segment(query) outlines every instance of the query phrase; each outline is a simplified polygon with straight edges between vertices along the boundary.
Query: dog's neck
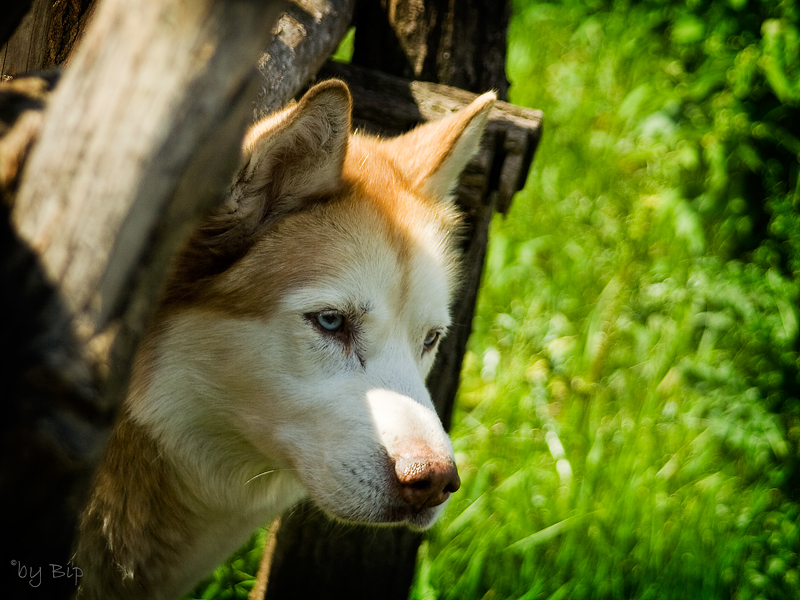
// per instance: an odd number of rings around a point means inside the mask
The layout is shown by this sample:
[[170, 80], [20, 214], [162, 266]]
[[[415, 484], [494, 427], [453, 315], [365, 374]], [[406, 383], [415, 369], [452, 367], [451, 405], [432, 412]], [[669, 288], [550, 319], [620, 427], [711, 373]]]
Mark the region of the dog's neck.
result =
[[120, 416], [108, 444], [106, 455], [97, 472], [94, 488], [81, 524], [81, 534], [76, 559], [85, 572], [78, 595], [79, 599], [95, 599], [114, 590], [117, 598], [151, 600], [178, 597], [211, 572], [213, 568], [238, 548], [257, 528], [281, 513], [305, 494], [292, 474], [280, 472], [264, 472], [236, 490], [216, 488], [226, 480], [226, 474], [220, 472], [214, 481], [197, 481], [202, 475], [168, 451], [141, 425], [134, 420], [126, 407]]

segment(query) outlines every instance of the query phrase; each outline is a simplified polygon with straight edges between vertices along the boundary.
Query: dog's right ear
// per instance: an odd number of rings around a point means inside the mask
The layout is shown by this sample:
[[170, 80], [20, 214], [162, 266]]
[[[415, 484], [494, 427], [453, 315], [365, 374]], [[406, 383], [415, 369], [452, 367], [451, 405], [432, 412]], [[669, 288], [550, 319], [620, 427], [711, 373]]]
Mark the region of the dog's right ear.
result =
[[312, 87], [299, 102], [261, 120], [250, 129], [244, 140], [242, 165], [225, 202], [206, 221], [193, 242], [202, 245], [224, 263], [230, 264], [245, 253], [264, 230], [284, 216], [319, 200], [339, 187], [351, 125], [352, 100], [347, 86], [340, 80], [329, 80]]

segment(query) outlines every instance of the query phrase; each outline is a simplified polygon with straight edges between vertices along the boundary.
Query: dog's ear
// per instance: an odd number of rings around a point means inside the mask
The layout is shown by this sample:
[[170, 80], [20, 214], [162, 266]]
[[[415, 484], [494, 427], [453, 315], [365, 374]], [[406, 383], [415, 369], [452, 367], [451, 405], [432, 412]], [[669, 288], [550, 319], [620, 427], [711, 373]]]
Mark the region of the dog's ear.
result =
[[251, 128], [244, 139], [242, 165], [224, 202], [205, 218], [175, 259], [174, 272], [181, 275], [173, 279], [165, 295], [166, 301], [190, 297], [196, 290], [196, 284], [225, 271], [240, 258], [245, 255], [263, 232], [284, 216], [322, 199], [339, 185], [350, 132], [352, 100], [347, 86], [339, 80], [330, 80], [312, 87], [300, 101], [260, 121]]
[[440, 120], [429, 122], [397, 138], [388, 141], [390, 151], [416, 187], [437, 200], [449, 199], [461, 173], [478, 149], [485, 126], [496, 98], [495, 92], [488, 92], [478, 97], [467, 107]]
[[223, 267], [245, 253], [263, 231], [283, 216], [320, 200], [339, 186], [351, 125], [351, 96], [346, 85], [340, 80], [329, 80], [312, 87], [300, 101], [256, 123], [248, 132], [243, 143], [242, 166], [225, 201], [202, 225], [192, 243], [197, 247], [202, 246], [220, 259], [218, 263]]
[[256, 195], [267, 204], [266, 210], [286, 209], [293, 210], [306, 199], [318, 197], [331, 191], [339, 185], [351, 124], [352, 99], [345, 83], [339, 80], [328, 80], [311, 88], [299, 102], [272, 116], [267, 117], [252, 127], [246, 136], [243, 146], [244, 166], [240, 173], [238, 184], [245, 195]]

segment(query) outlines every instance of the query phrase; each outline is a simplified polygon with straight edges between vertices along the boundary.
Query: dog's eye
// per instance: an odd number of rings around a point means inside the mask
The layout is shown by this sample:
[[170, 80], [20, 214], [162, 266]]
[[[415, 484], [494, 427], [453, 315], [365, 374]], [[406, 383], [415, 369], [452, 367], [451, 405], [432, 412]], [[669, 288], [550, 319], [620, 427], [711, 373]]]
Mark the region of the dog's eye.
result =
[[334, 311], [326, 311], [315, 314], [314, 318], [319, 327], [325, 331], [333, 333], [337, 332], [343, 328], [345, 322], [345, 318], [341, 313]]
[[441, 331], [437, 329], [432, 329], [434, 330], [429, 331], [426, 337], [423, 342], [424, 346], [424, 351], [428, 351], [434, 348], [441, 336]]

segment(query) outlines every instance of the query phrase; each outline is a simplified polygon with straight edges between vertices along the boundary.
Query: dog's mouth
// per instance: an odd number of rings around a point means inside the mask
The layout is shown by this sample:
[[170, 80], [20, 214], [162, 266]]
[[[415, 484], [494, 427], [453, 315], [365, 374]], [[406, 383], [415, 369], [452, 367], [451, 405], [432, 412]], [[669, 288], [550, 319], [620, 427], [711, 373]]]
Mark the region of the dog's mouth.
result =
[[346, 512], [328, 507], [322, 507], [324, 511], [335, 519], [347, 522], [376, 526], [405, 526], [418, 531], [426, 530], [434, 524], [444, 508], [445, 503], [432, 507], [425, 507], [419, 510], [398, 504], [366, 511], [362, 513], [358, 512]]

